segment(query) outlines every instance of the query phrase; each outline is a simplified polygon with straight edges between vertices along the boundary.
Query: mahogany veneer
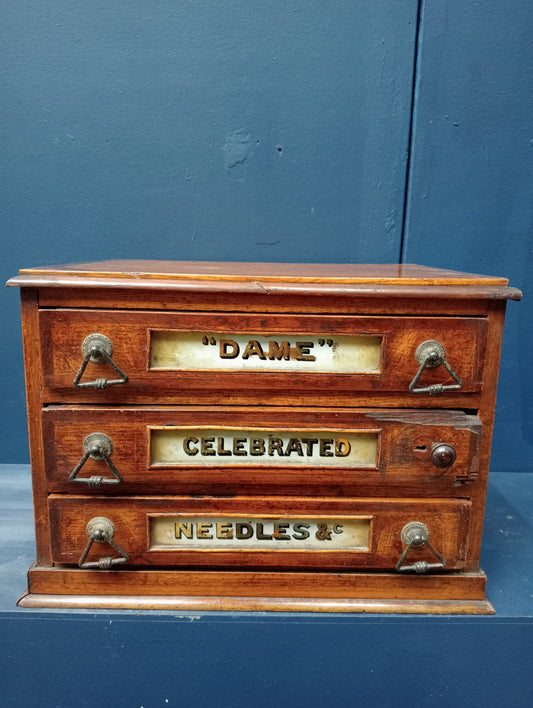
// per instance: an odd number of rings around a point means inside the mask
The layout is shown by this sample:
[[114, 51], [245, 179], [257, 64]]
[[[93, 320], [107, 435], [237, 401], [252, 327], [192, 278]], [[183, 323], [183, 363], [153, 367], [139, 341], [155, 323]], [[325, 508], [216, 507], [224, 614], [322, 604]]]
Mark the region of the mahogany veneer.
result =
[[24, 269], [7, 284], [20, 286], [38, 559], [28, 572], [28, 592], [19, 600], [22, 606], [187, 609], [491, 613], [479, 558], [504, 312], [507, 299], [521, 299], [505, 279], [409, 265], [333, 265], [111, 261]]

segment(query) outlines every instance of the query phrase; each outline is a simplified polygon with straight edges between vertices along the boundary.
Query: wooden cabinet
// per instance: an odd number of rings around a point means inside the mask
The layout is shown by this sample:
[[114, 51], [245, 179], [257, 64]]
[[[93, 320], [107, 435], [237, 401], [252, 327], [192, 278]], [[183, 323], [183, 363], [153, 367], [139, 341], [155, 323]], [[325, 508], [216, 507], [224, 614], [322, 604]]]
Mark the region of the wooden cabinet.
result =
[[479, 556], [505, 301], [521, 297], [504, 279], [412, 266], [237, 264], [123, 261], [24, 270], [9, 283], [21, 286], [30, 440], [36, 521], [37, 561], [29, 572], [29, 592], [19, 601], [25, 606], [315, 610], [319, 611], [490, 612]]

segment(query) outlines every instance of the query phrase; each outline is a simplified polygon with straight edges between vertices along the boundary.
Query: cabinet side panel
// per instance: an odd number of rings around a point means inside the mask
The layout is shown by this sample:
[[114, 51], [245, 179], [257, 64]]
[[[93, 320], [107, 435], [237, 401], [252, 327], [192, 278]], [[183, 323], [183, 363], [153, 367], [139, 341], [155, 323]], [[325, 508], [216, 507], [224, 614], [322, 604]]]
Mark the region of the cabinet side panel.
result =
[[28, 427], [33, 490], [34, 514], [35, 518], [37, 563], [41, 565], [51, 565], [50, 532], [49, 515], [47, 502], [43, 438], [41, 422], [42, 388], [41, 347], [45, 345], [40, 341], [39, 330], [38, 291], [33, 289], [21, 288], [21, 299], [22, 329], [28, 419]]
[[505, 312], [505, 302], [493, 302], [490, 306], [488, 321], [488, 331], [484, 373], [484, 383], [482, 391], [479, 414], [482, 424], [482, 434], [480, 454], [479, 477], [480, 484], [472, 501], [471, 544], [471, 551], [473, 559], [479, 559], [483, 526], [486, 493], [491, 455], [491, 450], [499, 369]]

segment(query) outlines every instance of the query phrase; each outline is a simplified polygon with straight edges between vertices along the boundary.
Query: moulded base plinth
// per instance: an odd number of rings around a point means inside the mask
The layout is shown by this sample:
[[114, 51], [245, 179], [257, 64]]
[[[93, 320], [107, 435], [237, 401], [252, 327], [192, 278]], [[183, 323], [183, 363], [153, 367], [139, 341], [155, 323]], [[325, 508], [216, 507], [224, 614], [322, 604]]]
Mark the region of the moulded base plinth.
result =
[[28, 573], [29, 589], [17, 603], [24, 607], [111, 609], [146, 609], [196, 611], [277, 611], [460, 614], [493, 614], [494, 610], [485, 597], [486, 575], [481, 571], [466, 573], [444, 573], [425, 576], [377, 572], [353, 573], [278, 571], [118, 570], [110, 571], [65, 568], [47, 568], [33, 566]]
[[194, 611], [234, 611], [329, 612], [360, 613], [440, 614], [494, 614], [494, 610], [489, 601], [431, 600], [395, 600], [347, 599], [244, 597], [136, 596], [101, 596], [28, 594], [22, 596], [18, 604], [23, 607], [39, 608], [169, 610]]

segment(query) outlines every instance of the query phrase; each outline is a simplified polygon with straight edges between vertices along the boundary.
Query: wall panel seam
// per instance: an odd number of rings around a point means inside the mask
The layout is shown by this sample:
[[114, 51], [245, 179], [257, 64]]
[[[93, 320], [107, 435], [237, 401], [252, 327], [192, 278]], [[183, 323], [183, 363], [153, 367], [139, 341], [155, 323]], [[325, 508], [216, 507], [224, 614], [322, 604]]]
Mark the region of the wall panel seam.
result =
[[405, 176], [404, 198], [402, 216], [400, 244], [399, 263], [405, 263], [406, 247], [406, 229], [407, 213], [410, 193], [411, 175], [411, 159], [414, 135], [414, 128], [415, 112], [417, 100], [417, 85], [419, 65], [419, 54], [422, 10], [423, 0], [418, 0], [414, 46], [413, 67], [409, 123]]

